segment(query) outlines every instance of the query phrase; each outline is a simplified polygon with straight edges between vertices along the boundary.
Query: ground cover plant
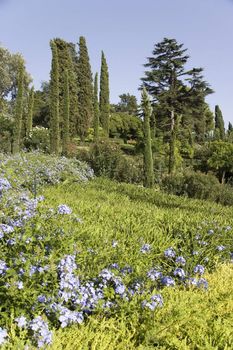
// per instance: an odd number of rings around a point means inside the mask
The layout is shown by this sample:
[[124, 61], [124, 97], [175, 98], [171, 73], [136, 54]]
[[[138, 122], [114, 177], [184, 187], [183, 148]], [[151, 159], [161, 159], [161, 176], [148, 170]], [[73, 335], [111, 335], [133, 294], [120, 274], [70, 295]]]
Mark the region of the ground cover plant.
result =
[[231, 263], [232, 257], [232, 209], [211, 203], [168, 195], [138, 186], [114, 183], [109, 180], [93, 179], [93, 173], [87, 165], [78, 161], [41, 155], [37, 153], [3, 158], [0, 167], [0, 241], [1, 247], [0, 268], [1, 298], [0, 343], [4, 349], [46, 348], [55, 349], [150, 349], [154, 347], [162, 349], [230, 349], [233, 336], [231, 328], [233, 306], [231, 301], [233, 271]]

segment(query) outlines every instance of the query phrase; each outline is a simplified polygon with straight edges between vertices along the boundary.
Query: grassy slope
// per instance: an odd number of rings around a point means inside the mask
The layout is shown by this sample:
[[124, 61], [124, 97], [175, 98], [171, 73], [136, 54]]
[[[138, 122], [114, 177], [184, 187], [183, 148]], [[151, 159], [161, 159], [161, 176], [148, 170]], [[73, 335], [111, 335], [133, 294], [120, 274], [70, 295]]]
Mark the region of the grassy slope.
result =
[[[44, 193], [51, 206], [64, 203], [70, 206], [83, 220], [83, 224], [74, 233], [77, 237], [77, 242], [82, 247], [82, 242], [101, 253], [91, 257], [92, 266], [89, 261], [83, 262], [83, 269], [91, 275], [93, 267], [98, 270], [113, 262], [114, 257], [120, 263], [136, 265], [138, 257], [137, 251], [141, 243], [146, 242], [163, 249], [173, 244], [176, 240], [176, 234], [181, 230], [186, 233], [190, 227], [204, 221], [216, 221], [221, 225], [233, 225], [232, 209], [211, 203], [170, 196], [130, 185], [116, 184], [106, 180], [99, 179], [90, 183], [78, 185], [65, 184], [56, 188], [47, 188]], [[139, 322], [140, 314], [125, 312], [119, 317], [108, 320], [94, 317], [83, 326], [57, 331], [52, 349], [151, 349], [155, 347], [161, 349], [232, 349], [233, 335], [232, 331], [233, 317], [233, 304], [232, 300], [233, 288], [233, 272], [232, 265], [222, 265], [214, 274], [207, 276], [210, 285], [208, 291], [202, 291], [165, 288], [163, 294], [165, 301], [165, 306], [155, 313], [150, 314], [146, 322]], [[113, 239], [119, 240], [121, 248], [124, 252], [124, 256], [113, 256], [111, 245]], [[149, 267], [149, 261], [144, 261], [137, 268], [142, 271]]]

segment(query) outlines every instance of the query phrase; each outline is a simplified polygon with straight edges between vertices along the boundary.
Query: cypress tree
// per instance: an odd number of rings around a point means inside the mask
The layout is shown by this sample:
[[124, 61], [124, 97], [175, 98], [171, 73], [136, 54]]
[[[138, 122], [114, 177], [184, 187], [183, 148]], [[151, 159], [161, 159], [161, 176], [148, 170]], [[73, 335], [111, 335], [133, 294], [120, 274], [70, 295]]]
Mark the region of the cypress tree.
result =
[[216, 105], [215, 108], [215, 134], [219, 139], [224, 140], [225, 138], [225, 133], [224, 122], [223, 118], [222, 113], [218, 105]]
[[57, 49], [56, 45], [54, 41], [51, 41], [50, 44], [52, 52], [52, 66], [51, 71], [50, 94], [50, 152], [55, 154], [59, 154], [60, 131], [59, 120], [59, 69]]
[[[58, 38], [53, 40], [56, 45], [57, 49], [58, 60], [59, 70], [59, 105], [60, 111], [64, 111], [64, 105], [65, 101], [64, 97], [65, 93], [64, 88], [65, 90], [65, 71], [68, 71], [69, 85], [70, 114], [69, 123], [69, 128], [70, 136], [77, 136], [77, 127], [79, 124], [78, 99], [77, 68], [77, 56], [75, 50], [74, 44], [66, 42], [65, 40]], [[61, 119], [61, 125], [63, 122]]]
[[152, 109], [148, 94], [145, 88], [144, 87], [142, 93], [141, 106], [143, 114], [144, 128], [144, 186], [147, 187], [151, 188], [153, 186], [154, 182], [153, 159], [152, 154], [151, 141], [150, 120], [152, 112]]
[[99, 101], [100, 105], [100, 121], [106, 136], [108, 137], [109, 133], [109, 122], [110, 112], [109, 91], [109, 77], [108, 68], [105, 56], [102, 50], [101, 62], [101, 66], [100, 85], [100, 97]]
[[83, 141], [93, 120], [93, 95], [92, 76], [87, 47], [85, 38], [81, 36], [79, 40], [79, 49], [77, 70], [78, 84], [78, 98], [79, 114], [79, 118], [78, 133]]
[[17, 93], [15, 109], [15, 120], [13, 134], [13, 153], [16, 153], [20, 151], [21, 143], [22, 122], [23, 114], [23, 103], [24, 83], [24, 68], [22, 64], [21, 63], [18, 70], [17, 85]]
[[95, 74], [94, 87], [94, 140], [97, 144], [98, 141], [99, 135], [99, 110], [98, 93], [98, 73]]
[[26, 136], [29, 137], [29, 136], [32, 131], [33, 121], [33, 117], [34, 99], [34, 87], [32, 87], [29, 92], [28, 107], [27, 115], [26, 130]]
[[230, 121], [228, 124], [228, 133], [231, 133], [233, 129], [232, 123]]
[[70, 137], [69, 130], [69, 124], [70, 106], [69, 87], [69, 77], [67, 69], [64, 74], [65, 75], [64, 80], [64, 101], [63, 120], [63, 125], [62, 140], [62, 144], [63, 154], [67, 156], [68, 152], [68, 146]]

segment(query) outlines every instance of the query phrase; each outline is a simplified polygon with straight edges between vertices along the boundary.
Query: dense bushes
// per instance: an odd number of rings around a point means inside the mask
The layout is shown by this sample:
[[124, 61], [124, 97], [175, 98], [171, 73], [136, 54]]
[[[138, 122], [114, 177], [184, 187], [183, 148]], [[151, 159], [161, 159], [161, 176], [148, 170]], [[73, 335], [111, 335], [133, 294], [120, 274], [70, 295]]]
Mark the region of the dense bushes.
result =
[[121, 151], [120, 145], [115, 143], [107, 142], [101, 142], [101, 143], [90, 146], [89, 150], [85, 149], [79, 149], [78, 158], [82, 160], [87, 161], [97, 176], [101, 176], [116, 180], [121, 182], [134, 183], [141, 183], [143, 176], [142, 162], [139, 158], [127, 156]]
[[204, 174], [200, 172], [194, 172], [190, 171], [182, 174], [178, 174], [168, 175], [163, 178], [161, 184], [161, 188], [167, 192], [177, 195], [184, 195], [193, 198], [215, 201], [225, 205], [233, 205], [233, 192], [231, 187], [226, 185], [221, 185], [215, 176], [211, 174]]

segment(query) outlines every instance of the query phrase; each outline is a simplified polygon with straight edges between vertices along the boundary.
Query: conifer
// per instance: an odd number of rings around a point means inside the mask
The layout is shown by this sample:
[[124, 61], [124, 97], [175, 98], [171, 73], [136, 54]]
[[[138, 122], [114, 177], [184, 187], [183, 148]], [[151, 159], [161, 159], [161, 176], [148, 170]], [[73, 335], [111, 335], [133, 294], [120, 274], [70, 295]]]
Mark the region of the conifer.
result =
[[63, 121], [62, 140], [62, 145], [63, 153], [66, 157], [68, 153], [68, 148], [70, 136], [69, 129], [69, 124], [70, 106], [69, 87], [69, 75], [67, 69], [64, 73], [64, 100]]
[[216, 105], [215, 108], [215, 137], [217, 134], [217, 138], [221, 139], [219, 140], [224, 140], [225, 138], [225, 133], [224, 122], [223, 118], [222, 113], [218, 105]]
[[99, 110], [98, 93], [98, 73], [96, 73], [94, 83], [94, 140], [97, 144], [98, 141], [99, 135]]
[[90, 65], [88, 51], [85, 38], [81, 36], [79, 40], [79, 49], [77, 70], [78, 84], [78, 98], [79, 114], [79, 118], [78, 133], [83, 141], [93, 120], [93, 91], [92, 78], [91, 67]]
[[20, 151], [21, 143], [22, 122], [23, 112], [23, 103], [24, 83], [24, 68], [22, 64], [21, 63], [18, 69], [17, 86], [17, 92], [15, 110], [15, 118], [13, 134], [13, 153], [17, 153]]
[[142, 93], [141, 106], [143, 115], [144, 127], [144, 186], [149, 188], [153, 187], [154, 181], [153, 161], [151, 143], [150, 119], [152, 113], [152, 109], [148, 94], [145, 88], [144, 87]]
[[28, 103], [27, 117], [26, 126], [26, 136], [29, 137], [29, 136], [32, 131], [33, 121], [33, 117], [34, 99], [34, 87], [32, 87], [29, 92]]
[[110, 112], [109, 91], [109, 77], [108, 68], [105, 56], [102, 50], [101, 62], [101, 66], [100, 85], [100, 97], [99, 101], [100, 107], [100, 121], [106, 136], [108, 137], [109, 135], [109, 122]]
[[58, 58], [57, 47], [54, 41], [51, 41], [50, 44], [52, 52], [52, 66], [51, 71], [50, 94], [50, 152], [55, 154], [57, 155], [59, 154], [60, 132], [60, 127], [59, 122], [60, 124], [59, 111], [59, 69]]
[[[68, 70], [69, 86], [70, 113], [69, 124], [69, 130], [70, 136], [77, 136], [77, 131], [79, 123], [78, 98], [77, 70], [77, 58], [75, 49], [74, 44], [66, 42], [65, 40], [59, 38], [55, 38], [54, 43], [56, 44], [58, 57], [59, 73], [59, 105], [60, 111], [64, 111], [64, 105], [65, 101], [64, 97], [65, 93], [64, 88], [65, 90], [65, 71]], [[62, 117], [60, 122], [63, 123]]]

